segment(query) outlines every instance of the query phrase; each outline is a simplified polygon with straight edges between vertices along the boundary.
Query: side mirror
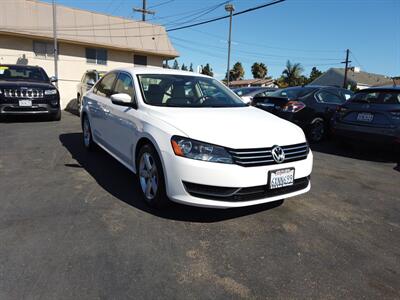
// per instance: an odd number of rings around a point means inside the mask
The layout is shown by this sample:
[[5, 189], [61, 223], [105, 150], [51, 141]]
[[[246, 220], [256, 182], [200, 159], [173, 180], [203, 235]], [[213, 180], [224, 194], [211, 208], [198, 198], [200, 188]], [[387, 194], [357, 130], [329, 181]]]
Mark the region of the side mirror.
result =
[[50, 78], [50, 82], [55, 83], [53, 82], [58, 82], [58, 78], [55, 76], [51, 76]]
[[94, 86], [95, 85], [95, 81], [93, 79], [89, 79], [87, 82], [87, 85], [90, 86]]
[[118, 93], [120, 94], [115, 94], [111, 96], [111, 100], [113, 104], [122, 106], [133, 107], [135, 108], [136, 107], [136, 103], [132, 101], [132, 97], [130, 95], [123, 93]]

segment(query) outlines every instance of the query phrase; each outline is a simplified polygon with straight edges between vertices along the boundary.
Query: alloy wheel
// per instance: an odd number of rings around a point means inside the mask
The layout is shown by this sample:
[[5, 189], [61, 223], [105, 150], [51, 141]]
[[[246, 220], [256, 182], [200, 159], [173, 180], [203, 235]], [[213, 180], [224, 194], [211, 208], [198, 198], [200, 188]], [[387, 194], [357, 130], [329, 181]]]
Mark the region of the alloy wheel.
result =
[[156, 164], [154, 159], [150, 153], [144, 152], [140, 158], [139, 169], [139, 176], [141, 188], [143, 193], [148, 200], [152, 200], [156, 197], [158, 189], [158, 172]]
[[316, 121], [312, 126], [310, 133], [311, 140], [315, 142], [318, 142], [322, 140], [324, 136], [325, 132], [325, 127], [323, 122], [321, 121]]
[[88, 120], [86, 116], [84, 119], [83, 130], [84, 144], [86, 148], [90, 147], [91, 137], [90, 125]]

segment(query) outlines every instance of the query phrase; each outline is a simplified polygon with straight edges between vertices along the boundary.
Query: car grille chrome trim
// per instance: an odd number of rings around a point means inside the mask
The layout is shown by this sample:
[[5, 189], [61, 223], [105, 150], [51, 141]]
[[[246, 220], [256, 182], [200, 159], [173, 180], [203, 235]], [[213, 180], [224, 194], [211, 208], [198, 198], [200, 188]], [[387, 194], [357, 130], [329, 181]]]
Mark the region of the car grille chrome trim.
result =
[[5, 89], [4, 88], [3, 93], [6, 98], [18, 98], [25, 99], [27, 98], [32, 99], [43, 98], [44, 94], [44, 91], [39, 89]]
[[[231, 155], [235, 164], [245, 167], [263, 166], [277, 164], [273, 158], [272, 153], [272, 147], [270, 148], [240, 149], [226, 149]], [[281, 146], [285, 154], [285, 159], [282, 163], [296, 161], [306, 159], [309, 152], [309, 147], [307, 143], [303, 143], [299, 144], [295, 144], [291, 145]]]

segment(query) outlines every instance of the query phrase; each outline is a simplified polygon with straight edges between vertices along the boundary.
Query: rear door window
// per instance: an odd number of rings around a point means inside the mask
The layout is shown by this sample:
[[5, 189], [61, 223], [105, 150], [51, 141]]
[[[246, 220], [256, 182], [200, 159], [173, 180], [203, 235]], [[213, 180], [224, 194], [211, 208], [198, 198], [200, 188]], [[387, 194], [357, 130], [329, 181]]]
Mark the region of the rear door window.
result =
[[400, 91], [380, 91], [377, 90], [373, 91], [365, 91], [355, 94], [352, 100], [354, 102], [362, 102], [374, 104], [400, 104]]
[[324, 90], [323, 90], [316, 93], [316, 99], [319, 103], [334, 104], [341, 104], [345, 102], [345, 100], [343, 99], [338, 95], [330, 91]]

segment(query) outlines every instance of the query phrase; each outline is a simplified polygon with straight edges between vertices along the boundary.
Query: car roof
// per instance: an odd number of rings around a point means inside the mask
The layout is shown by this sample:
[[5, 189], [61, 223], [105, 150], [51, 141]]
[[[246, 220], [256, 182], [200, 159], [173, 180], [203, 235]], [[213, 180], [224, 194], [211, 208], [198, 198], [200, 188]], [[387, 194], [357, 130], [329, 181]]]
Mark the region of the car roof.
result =
[[240, 90], [245, 89], [252, 90], [267, 89], [274, 89], [270, 87], [258, 87], [252, 86], [250, 87], [243, 87], [233, 88], [233, 90]]
[[210, 78], [210, 76], [205, 75], [193, 72], [173, 69], [167, 69], [156, 67], [127, 67], [123, 68], [118, 68], [111, 71], [123, 71], [131, 73], [134, 75], [147, 74], [158, 74], [181, 75], [190, 76], [205, 77]]
[[400, 91], [400, 86], [394, 85], [385, 85], [387, 86], [372, 87], [360, 90], [357, 92], [361, 92], [373, 90], [385, 90]]
[[42, 67], [35, 65], [37, 66], [32, 65], [28, 65], [14, 64], [0, 64], [0, 66], [5, 67], [19, 67], [34, 68], [40, 68]]

